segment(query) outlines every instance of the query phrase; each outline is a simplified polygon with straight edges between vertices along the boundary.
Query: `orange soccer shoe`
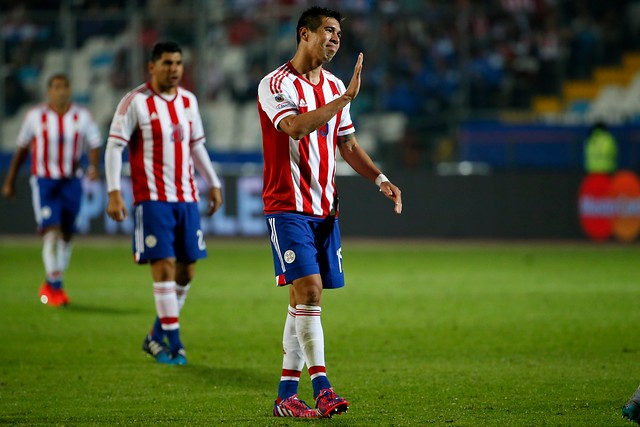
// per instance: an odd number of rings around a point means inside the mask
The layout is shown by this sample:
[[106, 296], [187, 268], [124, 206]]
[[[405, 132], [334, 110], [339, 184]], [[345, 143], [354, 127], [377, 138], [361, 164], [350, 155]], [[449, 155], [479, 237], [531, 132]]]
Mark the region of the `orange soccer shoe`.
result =
[[52, 287], [49, 283], [45, 282], [41, 287], [39, 292], [40, 296], [40, 301], [44, 304], [56, 307], [66, 305], [69, 303], [69, 299], [64, 290], [62, 289], [56, 289]]

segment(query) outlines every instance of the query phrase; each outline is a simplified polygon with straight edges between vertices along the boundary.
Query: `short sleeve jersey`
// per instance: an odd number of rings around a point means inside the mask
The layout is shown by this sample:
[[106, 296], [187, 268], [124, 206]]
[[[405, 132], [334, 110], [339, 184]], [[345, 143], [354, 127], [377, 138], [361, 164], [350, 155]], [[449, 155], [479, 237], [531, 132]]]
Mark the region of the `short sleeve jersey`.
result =
[[314, 85], [298, 73], [289, 61], [263, 78], [258, 87], [258, 108], [261, 123], [264, 161], [264, 173], [263, 196], [265, 214], [281, 212], [295, 212], [324, 217], [337, 210], [337, 193], [334, 180], [336, 168], [336, 153], [338, 136], [342, 136], [355, 132], [351, 119], [348, 105], [336, 115], [325, 125], [299, 140], [295, 140], [279, 130], [278, 126], [281, 120], [290, 115], [300, 114], [317, 109], [342, 95], [346, 90], [342, 81], [326, 70], [321, 70], [319, 82]]
[[65, 114], [60, 114], [52, 110], [47, 103], [43, 103], [29, 110], [24, 119], [17, 138], [18, 147], [31, 148], [31, 174], [41, 178], [61, 179], [75, 177], [82, 153], [86, 150], [100, 147], [102, 143], [102, 138], [96, 123], [91, 114], [87, 109], [73, 103]]
[[148, 82], [129, 92], [119, 103], [110, 128], [108, 142], [129, 147], [129, 159], [133, 192], [135, 204], [145, 201], [192, 202], [199, 200], [191, 151], [193, 147], [205, 143], [205, 135], [196, 97], [190, 92], [178, 86], [175, 96], [167, 97], [155, 93]]

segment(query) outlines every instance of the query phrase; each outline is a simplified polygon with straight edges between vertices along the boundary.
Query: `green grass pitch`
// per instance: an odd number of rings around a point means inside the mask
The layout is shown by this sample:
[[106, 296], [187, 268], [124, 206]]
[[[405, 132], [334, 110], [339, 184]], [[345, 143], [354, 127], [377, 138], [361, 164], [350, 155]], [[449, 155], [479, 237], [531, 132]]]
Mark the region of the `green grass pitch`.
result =
[[[189, 365], [183, 367], [163, 366], [144, 356], [139, 346], [155, 315], [149, 268], [133, 265], [129, 241], [78, 238], [66, 282], [72, 305], [61, 309], [41, 305], [36, 294], [43, 277], [39, 241], [0, 238], [0, 290], [0, 424], [24, 426], [294, 426], [316, 424], [339, 426], [589, 426], [630, 426], [619, 410], [640, 382], [640, 250], [639, 245], [572, 243], [424, 242], [343, 240], [343, 254], [348, 287], [323, 294], [323, 316], [328, 374], [337, 392], [350, 400], [350, 412], [327, 420], [309, 421], [273, 418], [271, 413], [281, 366], [281, 335], [287, 307], [287, 290], [275, 288], [267, 237], [255, 241], [208, 238], [209, 258], [198, 263], [197, 276], [181, 317], [183, 340], [187, 348]], [[311, 402], [310, 380], [303, 374], [300, 397]]]

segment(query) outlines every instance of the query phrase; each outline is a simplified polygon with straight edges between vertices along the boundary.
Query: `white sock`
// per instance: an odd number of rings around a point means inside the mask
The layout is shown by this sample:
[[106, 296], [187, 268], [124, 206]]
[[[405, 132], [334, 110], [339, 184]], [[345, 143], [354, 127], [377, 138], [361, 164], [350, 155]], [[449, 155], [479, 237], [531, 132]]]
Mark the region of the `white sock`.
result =
[[186, 298], [191, 285], [188, 282], [186, 285], [182, 286], [176, 283], [176, 296], [177, 298], [179, 311], [181, 311], [185, 303]]
[[[297, 379], [299, 379], [299, 374], [302, 370], [305, 362], [304, 355], [297, 336], [296, 329], [296, 311], [293, 307], [289, 306], [283, 334], [283, 362], [282, 366], [283, 370], [283, 376], [285, 376], [286, 371], [294, 371], [298, 372], [298, 376]], [[294, 378], [286, 378], [290, 380]]]
[[71, 258], [73, 246], [71, 242], [67, 242], [62, 238], [57, 238], [57, 259], [58, 269], [62, 275], [67, 269]]
[[153, 285], [155, 302], [157, 314], [164, 330], [174, 330], [179, 328], [179, 310], [175, 287], [176, 287], [175, 281], [169, 281], [165, 282], [154, 282]]
[[55, 250], [58, 232], [54, 230], [50, 230], [43, 235], [43, 240], [42, 257], [47, 280], [51, 281], [56, 280], [60, 280], [60, 273]]
[[[322, 307], [318, 306], [303, 305], [299, 304], [296, 307], [296, 316], [295, 325], [299, 343], [305, 357], [310, 372], [317, 372], [316, 367], [321, 367], [321, 375], [325, 375], [324, 370], [325, 365], [324, 350], [324, 341], [323, 330], [320, 316]], [[312, 380], [315, 375], [312, 373]]]

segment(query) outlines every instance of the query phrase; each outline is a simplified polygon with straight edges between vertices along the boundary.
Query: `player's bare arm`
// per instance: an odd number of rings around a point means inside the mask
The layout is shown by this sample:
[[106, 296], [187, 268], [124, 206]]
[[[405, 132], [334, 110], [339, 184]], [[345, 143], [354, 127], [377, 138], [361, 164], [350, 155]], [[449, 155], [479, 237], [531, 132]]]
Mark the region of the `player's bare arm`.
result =
[[13, 157], [2, 187], [2, 195], [6, 198], [10, 199], [14, 198], [16, 193], [15, 188], [15, 181], [19, 170], [21, 166], [27, 158], [29, 152], [29, 148], [20, 147], [16, 152]]
[[344, 94], [318, 109], [297, 115], [288, 116], [281, 120], [279, 124], [280, 129], [292, 138], [298, 140], [306, 136], [327, 123], [333, 117], [337, 114], [353, 100], [357, 97], [360, 88], [363, 54], [360, 53], [357, 60], [352, 78], [349, 85]]
[[108, 193], [108, 200], [107, 213], [110, 218], [116, 221], [120, 222], [127, 218], [128, 214], [124, 200], [120, 191], [118, 190], [114, 190]]
[[100, 152], [100, 148], [95, 148], [90, 150], [88, 155], [89, 161], [89, 165], [87, 169], [87, 177], [91, 180], [96, 180], [99, 178], [99, 174]]
[[[355, 132], [347, 135], [338, 137], [338, 147], [342, 157], [358, 174], [373, 182], [381, 173], [369, 156], [359, 145], [355, 136]], [[402, 205], [401, 190], [389, 181], [385, 181], [380, 184], [380, 191], [388, 198], [394, 202], [394, 212], [398, 214], [402, 213]]]

